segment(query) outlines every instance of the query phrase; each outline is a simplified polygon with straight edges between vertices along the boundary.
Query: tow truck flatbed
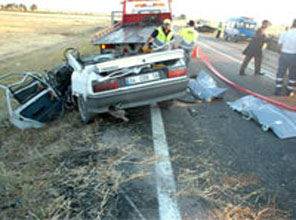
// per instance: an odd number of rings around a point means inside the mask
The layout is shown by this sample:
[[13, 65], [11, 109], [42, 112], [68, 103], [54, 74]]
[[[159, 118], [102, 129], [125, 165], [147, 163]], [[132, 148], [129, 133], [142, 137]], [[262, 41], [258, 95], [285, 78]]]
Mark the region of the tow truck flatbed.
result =
[[93, 43], [94, 45], [109, 44], [107, 45], [124, 44], [144, 44], [147, 39], [151, 33], [155, 30], [156, 26], [152, 26], [134, 25], [126, 25], [124, 26], [120, 26], [116, 28], [112, 31], [105, 35], [94, 40]]
[[[97, 46], [99, 49], [101, 54], [115, 54], [121, 56], [137, 55], [143, 53], [143, 47], [148, 38], [155, 29], [157, 27], [161, 25], [166, 18], [172, 20], [171, 5], [171, 0], [123, 0], [123, 10], [112, 12], [111, 17], [111, 26], [105, 28], [100, 30], [93, 35], [91, 39], [93, 45]], [[121, 20], [117, 20], [119, 16], [121, 16]]]

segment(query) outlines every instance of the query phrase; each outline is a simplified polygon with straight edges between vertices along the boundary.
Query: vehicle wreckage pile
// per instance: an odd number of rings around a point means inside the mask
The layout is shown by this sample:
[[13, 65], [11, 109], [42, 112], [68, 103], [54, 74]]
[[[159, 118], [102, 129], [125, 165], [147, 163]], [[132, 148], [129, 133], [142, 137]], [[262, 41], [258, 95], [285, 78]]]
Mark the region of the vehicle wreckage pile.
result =
[[12, 73], [4, 75], [0, 78], [1, 81], [7, 81], [9, 82], [17, 78], [21, 78], [20, 81], [9, 84], [4, 84], [0, 85], [0, 88], [5, 89], [6, 94], [6, 102], [8, 110], [10, 122], [17, 127], [21, 129], [31, 128], [29, 127], [39, 128], [43, 126], [43, 124], [50, 121], [61, 113], [63, 109], [70, 107], [69, 104], [72, 105], [65, 99], [69, 98], [72, 68], [67, 64], [62, 64], [43, 75], [33, 72], [24, 72]]
[[[6, 89], [6, 101], [10, 122], [20, 129], [35, 128], [41, 128], [46, 123], [56, 118], [67, 110], [78, 108], [82, 122], [87, 123], [93, 120], [96, 114], [108, 112], [113, 116], [128, 121], [123, 109], [176, 99], [183, 102], [192, 103], [201, 100], [208, 102], [215, 98], [219, 98], [227, 89], [219, 88], [212, 77], [204, 71], [200, 72], [195, 80], [189, 80], [184, 60], [184, 54], [182, 50], [174, 50], [119, 58], [111, 54], [101, 55], [81, 56], [77, 50], [70, 48], [65, 51], [64, 56], [67, 61], [42, 75], [34, 72], [12, 73], [4, 75], [0, 78], [0, 82], [10, 82], [20, 77], [19, 81], [9, 84], [1, 83], [0, 88]], [[243, 107], [237, 108], [234, 103], [227, 102], [231, 108], [246, 114], [251, 115], [241, 110], [247, 106], [253, 106], [253, 118], [261, 124], [264, 131], [272, 129], [280, 139], [296, 137], [295, 113], [283, 110], [271, 105], [267, 108], [262, 107], [263, 105], [253, 104], [252, 99], [242, 98]], [[183, 98], [186, 88], [189, 99]], [[264, 114], [264, 122], [260, 118]]]
[[[184, 55], [183, 51], [179, 49], [171, 51], [158, 52], [127, 57], [116, 57], [112, 54], [101, 55], [81, 56], [77, 50], [73, 49], [67, 49], [64, 54], [66, 62], [42, 75], [34, 72], [14, 73], [3, 75], [0, 79], [0, 87], [6, 90], [6, 102], [8, 109], [10, 122], [20, 129], [32, 128], [40, 128], [47, 122], [51, 121], [67, 109], [72, 109], [77, 106], [81, 117], [82, 122], [87, 123], [93, 120], [94, 116], [99, 113], [111, 112], [116, 117], [116, 111], [123, 109], [151, 104], [154, 102], [161, 102], [170, 100], [180, 96], [185, 91], [188, 81], [187, 72], [184, 61]], [[19, 77], [22, 77], [19, 81], [8, 84], [3, 82], [10, 82]], [[120, 117], [125, 119], [124, 114]]]

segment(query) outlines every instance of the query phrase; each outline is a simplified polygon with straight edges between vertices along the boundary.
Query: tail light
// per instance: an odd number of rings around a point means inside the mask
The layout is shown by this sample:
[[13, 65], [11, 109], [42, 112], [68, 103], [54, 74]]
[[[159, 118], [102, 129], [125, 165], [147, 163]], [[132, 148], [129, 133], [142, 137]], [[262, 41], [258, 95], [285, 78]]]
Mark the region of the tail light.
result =
[[111, 49], [115, 47], [113, 45], [103, 44], [102, 43], [101, 48], [102, 50], [109, 49]]
[[97, 84], [95, 84], [97, 83], [93, 84], [93, 90], [94, 92], [98, 92], [110, 90], [117, 89], [119, 86], [117, 81], [112, 81], [114, 82], [109, 82]]
[[187, 75], [187, 69], [183, 69], [179, 70], [172, 70], [168, 72], [168, 77], [171, 78], [179, 77]]

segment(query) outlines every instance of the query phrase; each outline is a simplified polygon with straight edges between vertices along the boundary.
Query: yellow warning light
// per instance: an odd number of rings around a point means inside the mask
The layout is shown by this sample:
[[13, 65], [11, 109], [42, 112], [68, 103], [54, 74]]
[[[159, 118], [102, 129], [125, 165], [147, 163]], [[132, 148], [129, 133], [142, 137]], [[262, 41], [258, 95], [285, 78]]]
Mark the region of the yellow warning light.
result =
[[103, 50], [106, 49], [106, 45], [104, 44], [102, 45], [101, 46], [101, 47]]
[[163, 3], [154, 3], [153, 6], [165, 6], [165, 4]]
[[146, 7], [148, 5], [144, 3], [140, 4], [137, 4], [134, 6], [139, 7]]

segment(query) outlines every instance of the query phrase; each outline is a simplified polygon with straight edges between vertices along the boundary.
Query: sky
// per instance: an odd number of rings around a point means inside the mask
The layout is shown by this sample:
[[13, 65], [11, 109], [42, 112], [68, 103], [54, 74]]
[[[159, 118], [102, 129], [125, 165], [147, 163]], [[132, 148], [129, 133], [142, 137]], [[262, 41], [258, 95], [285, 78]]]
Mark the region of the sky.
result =
[[[173, 0], [172, 7], [173, 12], [175, 15], [186, 14], [188, 18], [196, 19], [200, 19], [200, 18], [209, 20], [224, 21], [231, 17], [239, 17], [241, 16], [252, 17], [259, 22], [265, 19], [269, 20], [274, 24], [279, 24], [290, 25], [296, 17], [296, 0], [246, 0], [242, 1], [236, 0], [223, 0], [225, 1], [217, 0]], [[5, 4], [13, 2], [18, 4], [22, 3], [28, 6], [34, 3], [40, 8], [44, 8], [49, 9], [63, 11], [106, 13], [110, 13], [112, 11], [121, 10], [122, 7], [120, 3], [123, 0], [84, 0], [80, 1], [76, 0], [0, 0], [0, 4]]]

